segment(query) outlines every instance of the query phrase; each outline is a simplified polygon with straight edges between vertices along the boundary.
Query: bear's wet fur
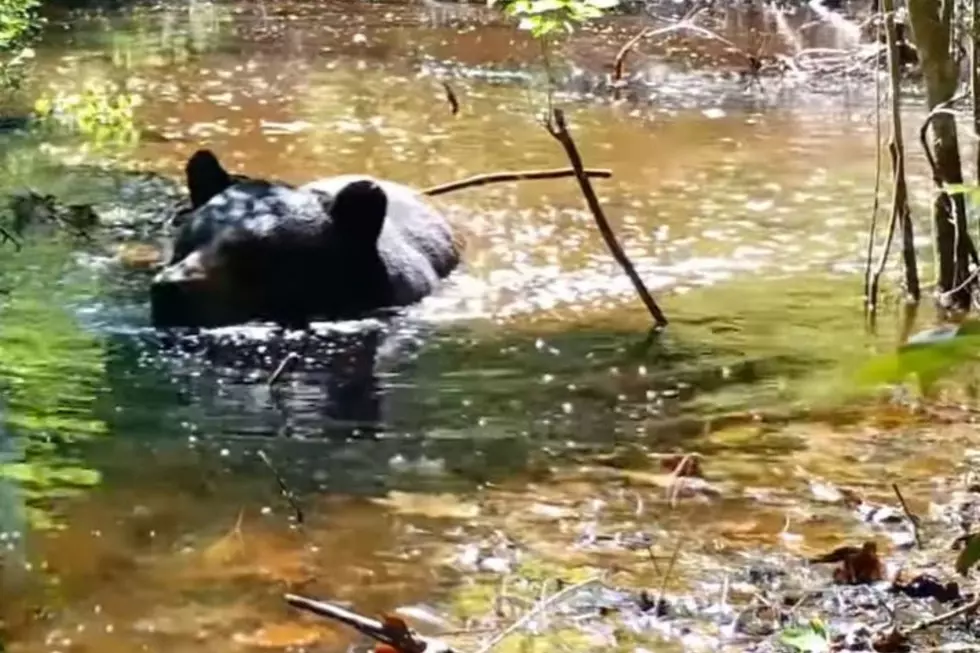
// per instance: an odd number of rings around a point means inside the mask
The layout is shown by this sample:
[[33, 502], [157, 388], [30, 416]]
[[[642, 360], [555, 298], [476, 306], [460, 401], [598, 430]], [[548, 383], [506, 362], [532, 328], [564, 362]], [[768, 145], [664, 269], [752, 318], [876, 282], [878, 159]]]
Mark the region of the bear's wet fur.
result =
[[461, 245], [447, 220], [426, 202], [420, 193], [404, 185], [363, 175], [346, 175], [326, 178], [301, 186], [230, 175], [210, 150], [199, 150], [190, 157], [185, 169], [192, 204], [178, 227], [168, 265], [155, 277], [151, 289], [152, 320], [156, 326], [223, 326], [255, 321], [275, 322], [287, 327], [304, 327], [311, 321], [353, 319], [380, 309], [408, 306], [430, 295], [460, 263]]

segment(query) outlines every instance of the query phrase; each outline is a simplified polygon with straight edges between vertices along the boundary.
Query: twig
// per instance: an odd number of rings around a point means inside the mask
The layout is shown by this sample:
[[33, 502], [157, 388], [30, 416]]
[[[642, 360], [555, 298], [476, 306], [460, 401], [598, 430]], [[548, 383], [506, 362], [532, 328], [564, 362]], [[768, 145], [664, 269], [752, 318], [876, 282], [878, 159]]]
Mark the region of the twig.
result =
[[264, 451], [259, 450], [257, 454], [260, 459], [264, 462], [274, 475], [280, 488], [281, 494], [291, 506], [298, 524], [303, 524], [305, 520], [304, 514], [294, 494], [270, 459]]
[[0, 238], [2, 238], [4, 243], [9, 242], [14, 245], [15, 251], [19, 252], [22, 248], [22, 243], [5, 228], [0, 225]]
[[543, 612], [568, 596], [580, 590], [599, 582], [599, 578], [595, 577], [569, 586], [554, 594], [539, 603], [508, 627], [496, 635], [480, 648], [476, 653], [488, 653], [503, 640]]
[[919, 518], [911, 511], [904, 498], [897, 483], [893, 483], [892, 487], [908, 520], [909, 520], [912, 526], [914, 539], [918, 548], [921, 549], [922, 545], [919, 529]]
[[612, 82], [621, 82], [625, 68], [625, 59], [643, 39], [660, 36], [684, 29], [692, 31], [711, 39], [719, 40], [747, 58], [751, 59], [750, 55], [737, 47], [734, 43], [712, 31], [694, 24], [693, 20], [708, 7], [695, 5], [690, 11], [674, 24], [661, 28], [645, 28], [624, 44], [615, 57]]
[[[867, 300], [869, 307], [869, 318], [872, 324], [875, 318], [878, 290], [881, 277], [885, 269], [899, 219], [899, 213], [893, 210], [888, 226], [883, 250], [879, 259], [877, 267], [872, 275]], [[893, 178], [893, 194], [897, 194], [898, 177]]]
[[[505, 172], [500, 172], [477, 175], [461, 180], [446, 183], [427, 188], [420, 191], [422, 195], [433, 196], [445, 194], [459, 190], [497, 183], [511, 182], [527, 180], [539, 180], [575, 177], [577, 174], [574, 168], [561, 168], [557, 169], [531, 170]], [[588, 169], [583, 172], [589, 177], [606, 179], [612, 177], [612, 171], [607, 169]]]
[[926, 629], [949, 621], [959, 616], [964, 615], [977, 610], [980, 606], [980, 596], [972, 601], [957, 608], [932, 618], [920, 621], [908, 628], [904, 633], [906, 635]]
[[900, 63], [898, 59], [893, 14], [893, 0], [883, 0], [886, 13], [885, 26], [890, 82], [891, 108], [891, 131], [889, 147], [893, 181], [891, 215], [883, 251], [877, 266], [868, 283], [868, 292], [866, 296], [866, 312], [872, 325], [877, 314], [877, 299], [880, 280], [886, 266], [896, 229], [901, 224], [903, 243], [903, 260], [905, 265], [907, 293], [917, 302], [920, 297], [919, 281], [915, 257], [912, 228], [905, 175], [905, 154], [902, 134], [901, 109]]
[[975, 281], [980, 275], [980, 267], [975, 267], [965, 280], [951, 290], [941, 294], [941, 297], [944, 301], [961, 291]]
[[687, 453], [681, 460], [672, 472], [672, 480], [669, 488], [668, 503], [671, 508], [676, 507], [676, 502], [680, 492], [684, 479], [684, 472], [691, 466], [691, 462], [694, 458], [693, 454]]
[[[864, 302], [865, 320], [869, 319], [871, 313], [872, 299], [870, 292], [872, 273], [874, 244], [875, 240], [880, 199], [881, 162], [881, 86], [876, 73], [875, 78], [875, 120], [876, 148], [874, 193], [866, 260], [864, 294]], [[879, 36], [881, 27], [879, 22], [876, 27], [876, 42]], [[877, 73], [877, 64], [875, 72]]]
[[646, 550], [650, 560], [652, 564], [657, 575], [660, 576], [662, 572], [661, 571], [658, 563], [653, 551], [652, 546], [647, 545]]
[[445, 81], [441, 81], [441, 84], [445, 90], [446, 98], [450, 105], [452, 115], [457, 115], [460, 108], [460, 104], [456, 95], [449, 83]]
[[562, 145], [571, 164], [583, 195], [607, 245], [616, 260], [627, 274], [654, 320], [658, 329], [668, 325], [668, 320], [651, 295], [631, 262], [619, 244], [603, 211], [586, 173], [580, 154], [567, 128], [564, 113], [561, 109], [555, 108], [546, 126], [550, 134]]
[[267, 386], [271, 388], [287, 370], [290, 363], [299, 359], [299, 354], [295, 352], [289, 352], [284, 358], [273, 373], [272, 373], [267, 381]]
[[684, 534], [681, 533], [678, 538], [666, 571], [662, 579], [658, 597], [654, 607], [655, 611], [659, 613], [660, 607], [665, 597], [667, 586], [669, 582], [684, 539]]
[[895, 177], [895, 191], [893, 196], [892, 212], [897, 213], [902, 232], [902, 250], [905, 269], [906, 291], [915, 303], [919, 302], [921, 296], [914, 244], [914, 236], [910, 211], [905, 170], [905, 151], [901, 115], [901, 65], [898, 49], [894, 15], [894, 0], [882, 0], [885, 11], [885, 29], [888, 52], [887, 56], [892, 88], [892, 131], [890, 147], [892, 170]]

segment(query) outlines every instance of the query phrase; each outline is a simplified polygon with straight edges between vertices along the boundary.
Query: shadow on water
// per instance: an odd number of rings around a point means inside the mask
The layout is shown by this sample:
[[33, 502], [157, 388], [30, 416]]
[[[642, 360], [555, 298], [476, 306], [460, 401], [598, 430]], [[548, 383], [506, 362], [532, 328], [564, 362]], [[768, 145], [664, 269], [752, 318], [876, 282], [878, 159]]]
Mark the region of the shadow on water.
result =
[[[466, 264], [439, 295], [397, 317], [324, 327], [313, 335], [279, 334], [260, 328], [217, 330], [179, 338], [147, 328], [147, 270], [124, 266], [123, 246], [158, 245], [161, 209], [177, 192], [173, 183], [152, 175], [101, 170], [65, 143], [40, 147], [28, 137], [5, 142], [3, 190], [27, 184], [75, 201], [93, 202], [109, 228], [95, 245], [35, 237], [16, 257], [1, 249], [0, 361], [5, 431], [0, 436], [0, 540], [24, 559], [6, 557], [0, 596], [0, 630], [10, 650], [204, 650], [318, 644], [333, 651], [347, 646], [348, 634], [291, 617], [278, 599], [283, 587], [352, 600], [369, 609], [453, 596], [458, 578], [446, 561], [466, 529], [524, 528], [529, 506], [539, 501], [576, 503], [631, 491], [660, 506], [654, 453], [685, 450], [710, 454], [716, 479], [738, 488], [704, 509], [698, 532], [708, 541], [734, 519], [754, 519], [760, 541], [781, 529], [784, 504], [752, 499], [749, 485], [784, 496], [799, 489], [782, 465], [813, 462], [828, 470], [858, 448], [870, 469], [888, 453], [849, 432], [797, 425], [769, 428], [752, 421], [752, 411], [789, 408], [839, 394], [841, 372], [881, 342], [862, 337], [856, 299], [863, 244], [853, 233], [866, 222], [874, 138], [869, 108], [814, 103], [803, 108], [739, 103], [722, 84], [655, 105], [579, 105], [569, 112], [588, 163], [616, 168], [600, 190], [624, 245], [672, 318], [670, 332], [644, 347], [649, 320], [598, 237], [573, 182], [493, 186], [437, 200], [468, 237]], [[87, 82], [113, 80], [144, 96], [137, 116], [147, 138], [125, 156], [142, 167], [175, 177], [189, 152], [201, 144], [215, 148], [239, 170], [296, 181], [357, 169], [422, 187], [492, 170], [562, 165], [559, 149], [537, 122], [520, 79], [537, 53], [526, 38], [473, 6], [441, 22], [412, 4], [194, 3], [71, 13], [38, 49], [36, 87], [75, 90]], [[452, 117], [431, 74], [443, 68], [479, 72], [454, 79], [465, 108]], [[299, 498], [307, 517], [300, 527], [258, 452], [265, 451]], [[290, 352], [300, 356], [271, 388], [267, 381]], [[532, 532], [545, 549], [559, 530], [551, 524]]]

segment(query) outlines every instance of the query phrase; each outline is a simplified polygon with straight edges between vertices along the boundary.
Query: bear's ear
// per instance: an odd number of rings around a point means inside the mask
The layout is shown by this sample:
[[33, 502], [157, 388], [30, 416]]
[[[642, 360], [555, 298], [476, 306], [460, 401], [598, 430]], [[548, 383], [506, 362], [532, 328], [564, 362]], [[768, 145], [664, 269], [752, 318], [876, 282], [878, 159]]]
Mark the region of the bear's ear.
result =
[[233, 180], [229, 174], [222, 166], [212, 151], [205, 149], [199, 149], [191, 156], [185, 166], [186, 181], [191, 199], [191, 210], [196, 209], [205, 204], [211, 199], [225, 190], [233, 184]]
[[354, 245], [359, 243], [375, 245], [381, 233], [387, 212], [388, 200], [384, 191], [376, 181], [368, 179], [351, 182], [339, 190], [327, 208], [335, 227], [345, 240]]

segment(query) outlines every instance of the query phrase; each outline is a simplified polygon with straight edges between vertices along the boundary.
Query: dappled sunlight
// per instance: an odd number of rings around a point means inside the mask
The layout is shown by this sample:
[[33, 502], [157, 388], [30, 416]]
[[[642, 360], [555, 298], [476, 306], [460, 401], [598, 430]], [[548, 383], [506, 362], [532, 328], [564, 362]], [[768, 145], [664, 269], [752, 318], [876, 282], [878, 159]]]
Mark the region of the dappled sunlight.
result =
[[[481, 10], [468, 9], [462, 25], [475, 20], [476, 30], [453, 25], [434, 28], [427, 22], [428, 10], [396, 4], [342, 15], [339, 6], [316, 8], [301, 3], [272, 7], [249, 3], [215, 17], [153, 18], [148, 35], [203, 21], [218, 45], [194, 49], [193, 56], [166, 66], [134, 63], [126, 78], [128, 89], [151, 99], [138, 109], [145, 137], [136, 156], [166, 174], [177, 175], [189, 152], [201, 145], [213, 147], [234, 170], [298, 183], [341, 172], [366, 172], [422, 188], [484, 172], [564, 166], [562, 151], [537, 120], [546, 98], [515, 80], [500, 84], [481, 77], [449, 79], [463, 108], [452, 116], [438, 74], [414, 74], [422, 51], [435, 60], [453, 59], [436, 42], [506, 68], [524, 36], [504, 25], [482, 28]], [[814, 269], [852, 274], [863, 262], [864, 244], [852, 234], [867, 218], [875, 119], [867, 104], [821, 106], [815, 102], [812, 110], [769, 109], [750, 112], [652, 104], [648, 109], [619, 105], [571, 109], [572, 126], [589, 166], [612, 168], [614, 177], [594, 183], [629, 255], [651, 288], [681, 292], [751, 274], [797, 274]], [[573, 180], [498, 185], [471, 189], [434, 200], [467, 235], [466, 267], [434, 303], [434, 317], [508, 317], [543, 311], [565, 311], [576, 321], [620, 310], [633, 291], [598, 237]], [[42, 52], [39, 64], [58, 84], [115, 77], [119, 62], [96, 57], [60, 59]], [[243, 47], [257, 28], [292, 44], [288, 47]], [[157, 43], [141, 40], [140, 54], [148, 57], [174, 40], [164, 34]], [[385, 26], [402, 23], [416, 25], [404, 34]], [[915, 156], [910, 169], [921, 175], [922, 157]], [[93, 53], [103, 46], [98, 38], [87, 37]], [[486, 51], [476, 50], [470, 40], [479, 37]]]
[[[4, 375], [0, 461], [0, 635], [9, 653], [301, 650], [343, 651], [358, 640], [348, 629], [290, 610], [281, 595], [296, 592], [338, 601], [369, 613], [441, 614], [446, 630], [470, 628], [467, 650], [478, 650], [477, 634], [515, 620], [559, 578], [571, 584], [603, 571], [611, 581], [657, 594], [693, 588], [716, 595], [749, 555], [811, 555], [867, 535], [868, 528], [814, 490], [820, 483], [858, 489], [872, 500], [894, 503], [892, 481], [923, 507], [935, 476], [956, 474], [965, 450], [980, 447], [975, 430], [889, 403], [854, 381], [870, 356], [894, 350], [898, 329], [888, 315], [875, 335], [863, 331], [860, 296], [872, 192], [875, 133], [873, 105], [847, 94], [750, 97], [733, 78], [742, 64], [727, 46], [676, 36], [643, 45], [628, 65], [651, 85], [639, 96], [594, 98], [586, 74], [606, 75], [619, 44], [637, 31], [637, 17], [616, 17], [571, 39], [562, 55], [576, 72], [559, 98], [587, 166], [613, 171], [593, 184], [622, 245], [672, 322], [661, 334], [602, 240], [574, 178], [489, 185], [432, 197], [466, 242], [464, 262], [436, 294], [399, 314], [285, 332], [267, 324], [167, 333], [148, 327], [148, 281], [169, 250], [163, 222], [182, 191], [183, 164], [197, 147], [212, 148], [232, 171], [298, 183], [340, 173], [364, 172], [422, 189], [483, 173], [566, 167], [564, 151], [541, 124], [540, 45], [480, 3], [198, 2], [52, 13], [58, 27], [38, 46], [32, 90], [70, 99], [90, 87], [140, 95], [131, 117], [140, 140], [103, 149], [55, 131], [2, 138], [2, 193], [30, 188], [94, 208], [104, 227], [88, 240], [27, 233], [21, 251], [0, 269], [0, 370]], [[797, 17], [734, 14], [714, 26], [738, 44], [774, 53], [791, 48]], [[934, 197], [919, 154], [909, 161], [916, 219]], [[837, 43], [832, 25], [795, 35], [804, 47]], [[601, 642], [558, 629], [556, 648], [595, 648]], [[461, 104], [454, 114], [446, 97], [445, 80]], [[52, 115], [76, 105], [52, 101]], [[497, 651], [530, 650], [510, 641]]]

